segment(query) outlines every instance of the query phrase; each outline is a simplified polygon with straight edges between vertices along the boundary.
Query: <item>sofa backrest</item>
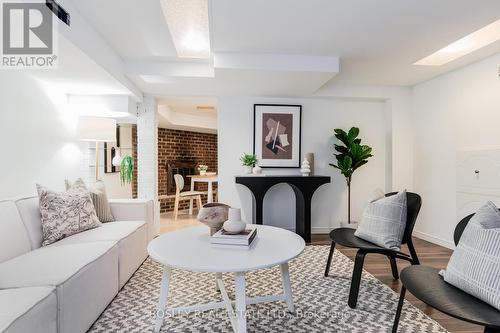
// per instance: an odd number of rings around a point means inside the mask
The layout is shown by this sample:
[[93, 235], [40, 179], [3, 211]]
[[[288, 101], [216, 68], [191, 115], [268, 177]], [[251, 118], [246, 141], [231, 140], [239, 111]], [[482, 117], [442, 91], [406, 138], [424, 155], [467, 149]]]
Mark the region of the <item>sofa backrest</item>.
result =
[[0, 262], [3, 262], [28, 252], [32, 250], [29, 236], [21, 217], [14, 201], [0, 201]]
[[40, 248], [42, 243], [42, 233], [41, 216], [39, 208], [39, 200], [37, 196], [33, 196], [35, 197], [30, 197], [16, 200], [15, 203], [28, 234], [32, 250]]

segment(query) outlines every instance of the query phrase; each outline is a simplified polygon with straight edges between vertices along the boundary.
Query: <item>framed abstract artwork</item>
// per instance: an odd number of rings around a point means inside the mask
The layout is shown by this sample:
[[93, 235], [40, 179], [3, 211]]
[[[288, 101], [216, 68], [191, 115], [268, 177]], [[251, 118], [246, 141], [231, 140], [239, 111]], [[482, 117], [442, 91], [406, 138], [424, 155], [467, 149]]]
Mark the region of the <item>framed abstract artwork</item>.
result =
[[300, 168], [301, 141], [301, 119], [302, 105], [260, 104], [254, 104], [254, 153], [259, 161], [259, 166], [266, 168]]

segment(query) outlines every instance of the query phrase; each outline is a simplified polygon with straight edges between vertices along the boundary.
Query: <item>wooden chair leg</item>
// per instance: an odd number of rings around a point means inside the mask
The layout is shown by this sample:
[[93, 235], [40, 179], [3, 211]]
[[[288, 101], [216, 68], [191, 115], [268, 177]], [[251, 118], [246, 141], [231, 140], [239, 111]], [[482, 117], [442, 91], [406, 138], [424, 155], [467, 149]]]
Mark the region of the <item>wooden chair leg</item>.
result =
[[388, 257], [390, 261], [392, 273], [394, 279], [397, 280], [399, 279], [399, 274], [397, 265], [395, 257], [389, 256]]
[[329, 272], [330, 268], [331, 262], [333, 255], [336, 243], [332, 241], [331, 244], [330, 250], [326, 266], [324, 274], [325, 277], [328, 277]]
[[174, 220], [177, 220], [178, 216], [179, 202], [179, 198], [176, 196], [174, 203]]
[[358, 251], [356, 255], [350, 290], [348, 304], [352, 309], [356, 308], [359, 291], [363, 268], [364, 260], [366, 253], [362, 252], [363, 251]]
[[200, 195], [197, 196], [197, 201], [198, 211], [201, 210], [202, 206], [202, 200]]
[[395, 317], [393, 326], [392, 333], [397, 333], [399, 323], [402, 310], [404, 303], [406, 288], [403, 286], [401, 290], [400, 297]]

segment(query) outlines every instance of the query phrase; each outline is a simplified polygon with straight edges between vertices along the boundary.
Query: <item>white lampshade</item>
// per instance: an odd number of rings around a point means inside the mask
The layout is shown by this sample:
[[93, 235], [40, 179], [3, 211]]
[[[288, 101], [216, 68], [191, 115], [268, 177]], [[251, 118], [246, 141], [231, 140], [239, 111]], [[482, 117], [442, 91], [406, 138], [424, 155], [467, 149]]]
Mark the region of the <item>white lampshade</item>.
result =
[[116, 122], [114, 119], [101, 117], [80, 117], [78, 125], [78, 135], [80, 140], [85, 141], [110, 142], [116, 141]]

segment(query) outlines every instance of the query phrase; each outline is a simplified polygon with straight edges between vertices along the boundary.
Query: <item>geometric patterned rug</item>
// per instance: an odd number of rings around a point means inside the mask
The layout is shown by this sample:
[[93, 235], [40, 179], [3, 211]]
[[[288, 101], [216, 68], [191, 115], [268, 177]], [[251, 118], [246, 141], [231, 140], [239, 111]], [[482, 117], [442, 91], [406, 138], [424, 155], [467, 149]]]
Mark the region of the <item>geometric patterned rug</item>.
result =
[[[290, 262], [290, 272], [295, 306], [296, 310], [294, 314], [288, 313], [285, 302], [265, 303], [247, 306], [247, 332], [289, 332], [322, 333], [326, 332], [373, 333], [391, 332], [399, 296], [369, 273], [364, 271], [356, 310], [349, 308], [347, 302], [353, 265], [351, 260], [336, 250], [332, 263], [330, 277], [324, 278], [323, 273], [330, 246], [307, 246], [302, 255]], [[149, 257], [115, 298], [90, 329], [90, 333], [113, 332], [151, 332], [153, 327], [163, 268]], [[221, 300], [220, 295], [215, 289], [214, 274], [206, 273], [195, 273], [177, 270], [172, 270], [168, 307], [184, 306]], [[233, 332], [225, 310], [220, 309], [200, 313], [180, 314], [165, 318], [162, 332], [207, 332], [228, 333]], [[257, 296], [282, 292], [281, 277], [279, 268], [271, 268], [246, 274], [247, 296]], [[444, 328], [408, 302], [405, 301], [398, 332], [447, 332]], [[224, 274], [224, 282], [230, 297], [234, 297], [234, 284], [232, 274]]]

